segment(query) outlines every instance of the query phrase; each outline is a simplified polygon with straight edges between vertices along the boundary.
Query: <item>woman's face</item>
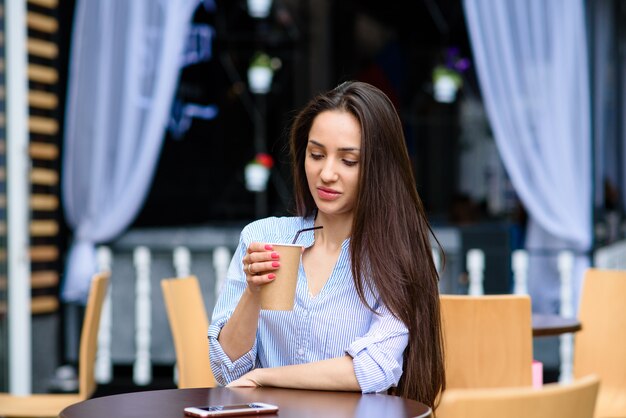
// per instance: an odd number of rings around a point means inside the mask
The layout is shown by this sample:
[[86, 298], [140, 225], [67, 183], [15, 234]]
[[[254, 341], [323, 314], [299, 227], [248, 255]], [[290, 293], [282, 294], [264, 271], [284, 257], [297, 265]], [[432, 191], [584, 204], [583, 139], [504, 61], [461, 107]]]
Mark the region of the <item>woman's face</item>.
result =
[[329, 215], [352, 215], [357, 194], [360, 162], [361, 132], [360, 126], [356, 118], [350, 113], [343, 111], [323, 111], [314, 120], [309, 133], [305, 162], [305, 170], [310, 191], [315, 201], [319, 212]]

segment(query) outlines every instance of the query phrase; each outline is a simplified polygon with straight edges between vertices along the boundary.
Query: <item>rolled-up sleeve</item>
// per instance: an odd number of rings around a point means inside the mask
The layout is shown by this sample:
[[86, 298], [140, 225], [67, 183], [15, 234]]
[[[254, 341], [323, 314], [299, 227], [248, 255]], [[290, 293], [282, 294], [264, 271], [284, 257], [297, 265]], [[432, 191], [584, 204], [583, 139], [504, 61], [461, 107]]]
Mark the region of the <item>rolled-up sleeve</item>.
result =
[[210, 359], [211, 368], [218, 383], [224, 385], [242, 376], [254, 367], [257, 355], [257, 342], [256, 337], [252, 349], [233, 362], [224, 351], [218, 340], [219, 334], [231, 316], [247, 286], [242, 265], [242, 260], [246, 252], [247, 244], [244, 239], [243, 231], [238, 248], [231, 261], [227, 274], [227, 280], [215, 306], [208, 332]]
[[403, 322], [394, 317], [385, 306], [378, 310], [380, 315], [374, 315], [370, 329], [364, 336], [354, 341], [346, 351], [353, 359], [354, 370], [361, 389], [363, 393], [381, 392], [397, 385], [403, 372], [403, 355], [408, 343], [408, 330]]

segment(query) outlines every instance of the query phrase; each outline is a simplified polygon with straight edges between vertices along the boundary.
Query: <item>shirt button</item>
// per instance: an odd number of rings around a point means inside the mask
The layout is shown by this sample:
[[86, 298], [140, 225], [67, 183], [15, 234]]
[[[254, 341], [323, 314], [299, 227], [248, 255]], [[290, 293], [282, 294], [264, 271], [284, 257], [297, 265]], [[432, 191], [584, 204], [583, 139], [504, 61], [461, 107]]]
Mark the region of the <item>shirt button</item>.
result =
[[297, 352], [299, 355], [303, 355], [304, 354], [304, 350], [301, 348], [297, 350]]
[[308, 311], [304, 310], [302, 313], [303, 316], [306, 317], [308, 316]]

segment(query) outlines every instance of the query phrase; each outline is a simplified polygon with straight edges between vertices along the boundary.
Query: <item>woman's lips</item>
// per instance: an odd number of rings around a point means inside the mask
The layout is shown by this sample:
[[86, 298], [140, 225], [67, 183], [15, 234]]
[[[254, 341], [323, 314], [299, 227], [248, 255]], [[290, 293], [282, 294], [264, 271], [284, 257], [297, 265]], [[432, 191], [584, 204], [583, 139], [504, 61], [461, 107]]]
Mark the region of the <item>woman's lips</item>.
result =
[[321, 199], [326, 200], [334, 200], [340, 197], [342, 193], [335, 191], [336, 190], [320, 187], [318, 187], [317, 190], [318, 195]]

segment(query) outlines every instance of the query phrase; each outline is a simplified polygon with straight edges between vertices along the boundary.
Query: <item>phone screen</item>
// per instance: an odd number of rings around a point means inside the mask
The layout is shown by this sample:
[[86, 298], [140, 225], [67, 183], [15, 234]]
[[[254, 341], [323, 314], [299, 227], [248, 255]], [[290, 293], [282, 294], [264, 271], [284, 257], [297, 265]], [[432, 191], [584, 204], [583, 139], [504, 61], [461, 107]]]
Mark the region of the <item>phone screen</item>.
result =
[[260, 409], [264, 406], [253, 403], [249, 404], [222, 405], [199, 407], [197, 408], [207, 411], [228, 411], [240, 409]]
[[185, 415], [197, 417], [230, 416], [245, 415], [269, 414], [278, 412], [278, 407], [275, 405], [266, 404], [261, 402], [251, 402], [253, 403], [241, 404], [214, 405], [191, 407], [184, 408]]

